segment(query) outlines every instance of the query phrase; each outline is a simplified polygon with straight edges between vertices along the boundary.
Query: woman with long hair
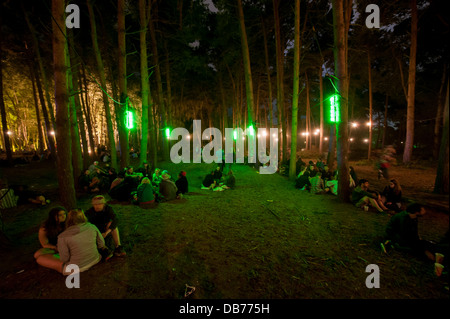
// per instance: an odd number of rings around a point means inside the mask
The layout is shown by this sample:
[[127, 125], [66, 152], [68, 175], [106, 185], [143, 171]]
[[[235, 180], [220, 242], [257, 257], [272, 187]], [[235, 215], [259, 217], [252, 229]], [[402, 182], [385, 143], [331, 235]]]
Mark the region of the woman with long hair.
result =
[[52, 208], [49, 212], [48, 217], [42, 224], [39, 229], [38, 237], [41, 245], [41, 248], [34, 254], [34, 258], [37, 259], [45, 255], [52, 255], [57, 253], [57, 237], [65, 228], [66, 215], [67, 213], [65, 208], [59, 206]]
[[381, 195], [382, 200], [384, 205], [389, 209], [398, 212], [401, 210], [402, 202], [402, 189], [399, 183], [396, 179], [391, 179], [388, 184], [384, 189]]

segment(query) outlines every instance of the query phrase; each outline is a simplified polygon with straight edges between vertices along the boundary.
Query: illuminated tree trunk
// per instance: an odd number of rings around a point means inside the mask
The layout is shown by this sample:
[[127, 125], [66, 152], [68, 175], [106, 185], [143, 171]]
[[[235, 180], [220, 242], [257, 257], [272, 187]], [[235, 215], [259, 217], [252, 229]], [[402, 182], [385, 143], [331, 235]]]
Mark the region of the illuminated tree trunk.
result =
[[[75, 51], [75, 45], [73, 37], [73, 31], [71, 30], [67, 33], [69, 33], [69, 41], [70, 45], [69, 47], [70, 55], [71, 75], [72, 95], [75, 111], [74, 117], [77, 132], [78, 145], [81, 137], [82, 157], [82, 165], [81, 169], [88, 167], [91, 161], [90, 156], [88, 149], [88, 145], [86, 137], [86, 132], [81, 106], [80, 100], [81, 90], [79, 79], [79, 67], [81, 62], [78, 55]], [[76, 174], [81, 173], [76, 170], [74, 165], [74, 171]]]
[[279, 134], [282, 139], [282, 161], [286, 161], [286, 126], [284, 118], [285, 117], [284, 110], [284, 56], [282, 48], [281, 37], [281, 28], [279, 14], [279, 8], [280, 0], [273, 0], [274, 13], [275, 31], [276, 46], [277, 72], [277, 107], [279, 116], [278, 121], [279, 132], [281, 126], [281, 133]]
[[447, 80], [447, 88], [445, 105], [444, 112], [444, 126], [443, 126], [441, 142], [439, 155], [437, 172], [434, 189], [434, 193], [443, 194], [449, 194], [449, 84]]
[[37, 121], [38, 135], [38, 145], [39, 153], [43, 155], [44, 149], [44, 138], [41, 127], [41, 119], [39, 111], [39, 105], [35, 80], [35, 71], [33, 68], [32, 64], [30, 62], [30, 79], [32, 83], [33, 95], [35, 107], [36, 117]]
[[372, 113], [373, 109], [373, 103], [372, 88], [371, 67], [371, 62], [370, 53], [369, 49], [367, 53], [368, 65], [368, 71], [369, 91], [369, 132], [368, 153], [368, 158], [369, 160], [371, 156], [372, 142], [372, 129], [373, 125], [372, 121], [373, 115]]
[[147, 160], [148, 141], [149, 131], [149, 122], [150, 88], [148, 76], [147, 50], [146, 39], [148, 19], [147, 10], [147, 0], [139, 0], [140, 29], [140, 57], [141, 79], [142, 112], [142, 126], [141, 133], [142, 131], [140, 154], [140, 164]]
[[[94, 133], [92, 127], [92, 120], [91, 115], [90, 108], [87, 96], [87, 92], [88, 89], [87, 84], [86, 73], [84, 65], [82, 64], [82, 68], [81, 68], [83, 72], [81, 76], [80, 83], [80, 87], [83, 88], [86, 93], [86, 94], [81, 94], [81, 99], [83, 110], [85, 116], [88, 136], [89, 143], [91, 151], [91, 156], [96, 153], [95, 152], [95, 140]], [[112, 158], [112, 153], [111, 155], [111, 164], [112, 162], [113, 163]], [[114, 168], [113, 164], [112, 165]]]
[[437, 159], [439, 154], [440, 145], [439, 141], [443, 123], [446, 119], [443, 119], [444, 99], [444, 92], [445, 84], [447, 77], [447, 70], [448, 66], [444, 64], [444, 69], [439, 92], [438, 99], [438, 105], [435, 122], [434, 133], [434, 139], [433, 158]]
[[291, 138], [291, 146], [289, 172], [289, 179], [295, 180], [296, 176], [297, 148], [297, 132], [298, 107], [299, 91], [300, 51], [300, 0], [295, 0], [295, 21], [294, 42], [293, 81], [292, 111]]
[[[105, 110], [105, 114], [107, 129], [108, 142], [111, 158], [111, 167], [118, 171], [117, 153], [113, 127], [111, 115], [111, 110], [109, 102], [109, 98], [107, 94], [106, 76], [104, 71], [103, 60], [99, 49], [97, 36], [95, 16], [92, 5], [91, 0], [87, 0], [87, 3], [91, 28], [91, 36], [94, 52], [96, 59], [98, 74], [100, 78], [100, 84], [102, 88], [102, 94], [103, 102]], [[95, 150], [95, 145], [92, 145], [94, 152]], [[91, 129], [91, 135], [92, 133], [92, 127]]]
[[382, 148], [386, 147], [385, 146], [387, 131], [387, 124], [388, 106], [388, 97], [389, 99], [387, 92], [386, 94], [385, 106], [384, 115], [383, 129], [382, 142]]
[[403, 156], [403, 163], [409, 163], [412, 159], [412, 154], [414, 142], [414, 126], [415, 94], [415, 84], [416, 64], [418, 21], [417, 5], [416, 0], [411, 0], [411, 41], [409, 59], [408, 91], [407, 100], [406, 130], [406, 134], [405, 145]]
[[336, 87], [338, 88], [340, 108], [340, 121], [337, 125], [336, 135], [337, 145], [337, 168], [339, 173], [338, 186], [338, 197], [341, 202], [350, 202], [349, 174], [347, 153], [348, 155], [348, 66], [347, 62], [348, 50], [348, 30], [350, 18], [352, 0], [333, 0], [332, 4], [333, 8], [334, 49], [335, 73], [338, 80]]
[[[156, 33], [154, 25], [153, 18], [150, 12], [149, 17], [149, 29], [151, 38], [151, 42], [153, 61], [155, 72], [157, 88], [157, 97], [159, 106], [159, 110], [162, 120], [162, 129], [166, 128], [168, 124], [165, 104], [162, 83], [161, 71], [159, 61], [158, 51], [157, 44]], [[162, 146], [163, 160], [169, 160], [169, 141], [166, 137], [164, 131], [161, 135], [162, 139]]]
[[120, 106], [118, 108], [118, 117], [117, 122], [119, 134], [121, 154], [121, 166], [126, 168], [129, 164], [129, 149], [128, 130], [124, 126], [125, 114], [128, 105], [127, 86], [126, 50], [125, 33], [126, 33], [125, 26], [125, 0], [118, 0], [118, 43], [119, 49], [118, 64], [119, 76], [118, 74]]
[[270, 122], [269, 127], [272, 127], [273, 123], [273, 104], [272, 106], [273, 100], [272, 90], [271, 73], [269, 61], [268, 45], [267, 40], [267, 33], [264, 21], [262, 18], [262, 28], [264, 41], [265, 63], [267, 77], [268, 89], [267, 87], [268, 93], [268, 100], [267, 107], [269, 108], [269, 112]]
[[71, 134], [67, 127], [67, 123], [69, 123], [69, 107], [67, 89], [67, 74], [66, 55], [65, 50], [66, 46], [65, 5], [65, 1], [57, 0], [52, 0], [52, 15], [54, 19], [52, 22], [53, 38], [53, 55], [56, 109], [56, 124], [57, 154], [57, 172], [60, 195], [60, 199], [64, 207], [69, 210], [77, 207], [74, 184], [74, 180], [72, 164], [71, 143]]
[[319, 75], [318, 73], [319, 78], [320, 98], [319, 96], [320, 104], [320, 123], [319, 142], [319, 152], [321, 155], [323, 151], [323, 147], [324, 127], [324, 119], [323, 100], [323, 87], [322, 68], [322, 64], [319, 70]]
[[311, 148], [311, 117], [310, 98], [309, 81], [308, 77], [307, 72], [305, 72], [306, 92], [306, 137], [305, 135], [306, 141], [306, 150], [310, 150]]
[[[247, 117], [247, 121], [246, 128], [251, 126], [256, 131], [256, 126], [254, 122], [254, 113], [253, 115], [254, 105], [253, 86], [250, 60], [246, 29], [245, 30], [244, 12], [243, 14], [242, 0], [237, 0], [239, 17], [240, 26], [241, 44], [243, 59], [244, 72], [246, 93]], [[256, 132], [252, 135], [247, 135], [248, 140], [249, 144], [256, 138]], [[254, 153], [250, 153], [251, 149], [250, 148], [248, 156], [249, 158], [255, 155]]]
[[[6, 116], [6, 110], [4, 100], [3, 87], [2, 62], [2, 36], [0, 33], [0, 111], [2, 122], [2, 130], [5, 143], [6, 158], [9, 164], [12, 164], [13, 162], [11, 147], [10, 136], [6, 133], [8, 132], [8, 128]], [[1, 23], [2, 21], [0, 19], [0, 26], [1, 28]], [[0, 27], [0, 31], [1, 33], [1, 29]]]

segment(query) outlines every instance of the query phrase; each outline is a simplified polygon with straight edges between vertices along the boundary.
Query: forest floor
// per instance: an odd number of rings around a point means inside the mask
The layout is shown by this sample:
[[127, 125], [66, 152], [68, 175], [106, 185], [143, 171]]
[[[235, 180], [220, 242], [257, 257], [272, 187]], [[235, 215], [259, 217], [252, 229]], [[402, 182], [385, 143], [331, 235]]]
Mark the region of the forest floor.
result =
[[[334, 195], [314, 195], [294, 188], [294, 183], [279, 174], [261, 175], [248, 165], [234, 164], [233, 168], [236, 178], [237, 189], [218, 192], [200, 190], [202, 178], [216, 165], [212, 164], [185, 164], [161, 163], [160, 168], [168, 170], [174, 177], [181, 169], [187, 172], [190, 192], [183, 199], [159, 204], [156, 208], [148, 209], [125, 203], [111, 203], [118, 217], [121, 240], [127, 254], [96, 265], [80, 275], [80, 289], [67, 289], [63, 275], [37, 265], [32, 255], [39, 249], [38, 227], [47, 216], [50, 207], [36, 207], [30, 204], [2, 211], [4, 232], [12, 243], [9, 247], [3, 247], [0, 253], [0, 299], [240, 299], [441, 299], [449, 297], [447, 274], [438, 278], [434, 273], [434, 264], [397, 251], [384, 254], [379, 247], [390, 215], [371, 210], [366, 212], [346, 203], [340, 203]], [[406, 200], [424, 202], [428, 207], [428, 213], [419, 220], [419, 231], [423, 239], [439, 242], [449, 227], [448, 196], [431, 195], [437, 167], [427, 164], [407, 167], [395, 166], [390, 170], [391, 177], [399, 179]], [[41, 189], [52, 201], [51, 206], [58, 203], [56, 172], [53, 163], [43, 162], [0, 169], [0, 175], [6, 177], [10, 184], [27, 184], [32, 189]], [[373, 163], [351, 162], [360, 178], [368, 178], [372, 188], [381, 191], [387, 181], [378, 179]], [[365, 270], [369, 264], [378, 265], [380, 272], [380, 289], [366, 288], [366, 278], [371, 274]], [[79, 207], [85, 210], [90, 207], [89, 196], [85, 195], [78, 198]], [[185, 298], [186, 285], [195, 287], [195, 292]]]

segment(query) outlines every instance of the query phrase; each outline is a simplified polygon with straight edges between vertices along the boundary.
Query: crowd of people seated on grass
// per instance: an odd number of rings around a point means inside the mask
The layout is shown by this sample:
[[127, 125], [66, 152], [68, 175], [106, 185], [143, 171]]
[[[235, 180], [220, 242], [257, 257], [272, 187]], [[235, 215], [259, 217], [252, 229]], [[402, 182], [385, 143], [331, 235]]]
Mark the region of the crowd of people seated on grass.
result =
[[[348, 178], [351, 195], [351, 202], [357, 207], [367, 210], [372, 207], [379, 212], [387, 212], [390, 214], [394, 214], [402, 210], [402, 190], [399, 181], [395, 179], [390, 179], [382, 192], [375, 190], [369, 188], [369, 182], [366, 178], [358, 179], [357, 174], [353, 166], [349, 166]], [[295, 187], [301, 190], [310, 192], [312, 194], [329, 194], [338, 195], [338, 171], [331, 171], [326, 163], [319, 158], [316, 163], [309, 161], [307, 165], [300, 157], [297, 162], [297, 177], [295, 183]]]
[[189, 192], [189, 184], [186, 175], [184, 171], [179, 172], [177, 179], [174, 179], [167, 170], [163, 170], [156, 168], [152, 171], [148, 163], [146, 161], [135, 170], [133, 166], [126, 167], [118, 172], [113, 168], [104, 169], [96, 160], [89, 168], [84, 170], [79, 177], [78, 182], [78, 186], [79, 192], [83, 192], [89, 194], [108, 194], [112, 200], [120, 202], [128, 202], [136, 204], [149, 204], [159, 202], [171, 201], [177, 199], [181, 199], [183, 195]]

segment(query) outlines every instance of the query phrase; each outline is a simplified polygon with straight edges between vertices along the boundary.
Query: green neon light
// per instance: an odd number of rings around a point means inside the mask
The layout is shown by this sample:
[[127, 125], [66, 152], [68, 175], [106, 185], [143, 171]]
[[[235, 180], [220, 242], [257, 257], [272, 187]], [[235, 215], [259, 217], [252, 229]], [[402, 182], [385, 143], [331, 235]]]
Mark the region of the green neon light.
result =
[[233, 132], [233, 137], [235, 141], [237, 138], [237, 132], [235, 129]]
[[165, 131], [166, 137], [169, 138], [170, 138], [170, 128], [166, 128]]
[[126, 111], [125, 118], [125, 125], [127, 129], [133, 129], [134, 127], [134, 117], [133, 112], [129, 111]]
[[249, 126], [250, 135], [253, 136], [254, 136], [254, 129], [252, 125]]
[[340, 121], [340, 112], [339, 97], [338, 95], [334, 95], [330, 97], [330, 122], [335, 123], [339, 123]]

